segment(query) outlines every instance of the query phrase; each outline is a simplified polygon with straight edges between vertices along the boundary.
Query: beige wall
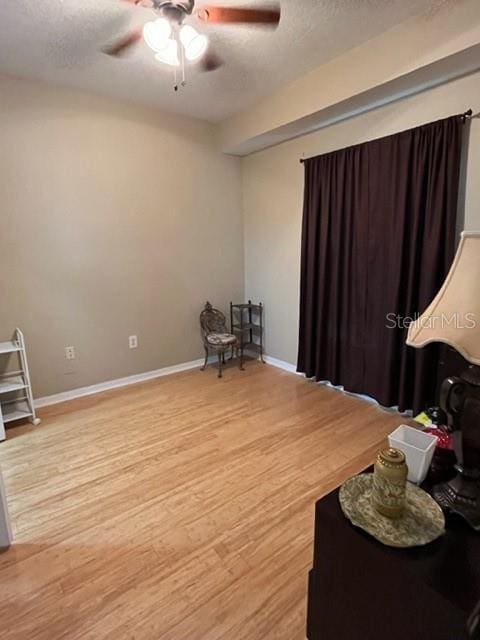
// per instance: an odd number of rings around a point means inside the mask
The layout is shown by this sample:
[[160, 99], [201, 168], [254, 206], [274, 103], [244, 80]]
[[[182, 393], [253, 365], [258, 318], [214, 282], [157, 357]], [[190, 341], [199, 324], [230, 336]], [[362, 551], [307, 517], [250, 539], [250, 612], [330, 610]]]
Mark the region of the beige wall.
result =
[[[224, 308], [231, 298], [243, 299], [243, 267], [240, 177], [239, 160], [224, 156], [215, 149], [213, 126], [193, 120], [170, 116], [40, 84], [1, 77], [0, 82], [0, 341], [8, 338], [16, 324], [26, 333], [34, 390], [37, 397], [199, 358], [203, 354], [198, 328], [198, 313], [206, 298]], [[75, 345], [78, 359], [69, 362], [65, 359], [64, 346]], [[140, 348], [129, 351], [127, 341], [130, 334], [138, 334]]]
[[[266, 350], [269, 355], [290, 363], [296, 363], [298, 330], [299, 281], [301, 221], [303, 196], [303, 168], [299, 161], [302, 156], [312, 156], [392, 133], [472, 108], [478, 112], [480, 108], [480, 74], [475, 74], [339, 124], [242, 159], [245, 260], [245, 293], [247, 297], [264, 301], [266, 309]], [[467, 165], [465, 208], [465, 228], [480, 230], [480, 120], [474, 120], [472, 124]]]

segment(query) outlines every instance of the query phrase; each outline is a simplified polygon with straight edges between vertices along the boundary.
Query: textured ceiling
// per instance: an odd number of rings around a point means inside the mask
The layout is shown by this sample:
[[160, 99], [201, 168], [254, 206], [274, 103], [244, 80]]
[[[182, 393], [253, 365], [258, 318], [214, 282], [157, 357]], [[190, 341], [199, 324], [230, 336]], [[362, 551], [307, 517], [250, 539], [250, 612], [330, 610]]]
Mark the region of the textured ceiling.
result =
[[[142, 24], [151, 18], [152, 10], [133, 7], [120, 0], [0, 0], [0, 70], [13, 75], [35, 78], [61, 85], [84, 89], [215, 122], [227, 117], [251, 105], [277, 88], [338, 55], [417, 14], [435, 10], [444, 0], [282, 0], [282, 20], [276, 31], [242, 27], [200, 25], [215, 49], [227, 62], [223, 68], [207, 74], [199, 73], [194, 64], [187, 69], [188, 83], [184, 90], [174, 93], [172, 69], [154, 61], [153, 52], [142, 42], [133, 53], [122, 59], [113, 59], [101, 53], [102, 47], [131, 26]], [[210, 4], [259, 6], [266, 3], [262, 0], [227, 0], [223, 2], [210, 0]]]

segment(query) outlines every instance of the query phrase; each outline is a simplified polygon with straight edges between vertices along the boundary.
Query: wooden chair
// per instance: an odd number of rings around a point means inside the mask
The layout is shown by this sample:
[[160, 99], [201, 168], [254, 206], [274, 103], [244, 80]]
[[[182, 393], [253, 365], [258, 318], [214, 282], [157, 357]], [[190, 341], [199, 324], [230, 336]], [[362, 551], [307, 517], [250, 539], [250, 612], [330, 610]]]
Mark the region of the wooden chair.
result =
[[[218, 377], [222, 378], [222, 366], [225, 362], [225, 352], [229, 349], [236, 349], [238, 345], [237, 338], [227, 330], [225, 317], [223, 313], [214, 307], [207, 301], [203, 310], [200, 315], [200, 323], [205, 353], [205, 360], [204, 365], [200, 368], [203, 372], [207, 365], [209, 350], [211, 350], [217, 354], [218, 358]], [[239, 368], [243, 370], [241, 359], [239, 362]]]

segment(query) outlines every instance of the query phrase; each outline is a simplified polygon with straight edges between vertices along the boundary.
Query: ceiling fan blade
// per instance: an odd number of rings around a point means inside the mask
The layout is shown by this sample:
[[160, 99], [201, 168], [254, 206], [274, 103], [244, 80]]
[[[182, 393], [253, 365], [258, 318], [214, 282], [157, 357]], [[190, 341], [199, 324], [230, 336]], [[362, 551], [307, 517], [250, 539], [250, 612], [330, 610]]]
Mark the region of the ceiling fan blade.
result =
[[103, 50], [106, 54], [117, 57], [125, 53], [133, 46], [142, 38], [142, 29], [135, 29], [119, 40], [113, 44], [106, 47]]
[[224, 65], [224, 60], [219, 56], [215, 52], [208, 50], [201, 60], [200, 63], [202, 72], [209, 72], [214, 71], [218, 69]]
[[202, 6], [197, 13], [198, 18], [203, 21], [209, 23], [236, 24], [256, 24], [276, 27], [280, 21], [281, 11], [279, 7], [275, 8], [256, 9], [238, 8], [215, 6]]

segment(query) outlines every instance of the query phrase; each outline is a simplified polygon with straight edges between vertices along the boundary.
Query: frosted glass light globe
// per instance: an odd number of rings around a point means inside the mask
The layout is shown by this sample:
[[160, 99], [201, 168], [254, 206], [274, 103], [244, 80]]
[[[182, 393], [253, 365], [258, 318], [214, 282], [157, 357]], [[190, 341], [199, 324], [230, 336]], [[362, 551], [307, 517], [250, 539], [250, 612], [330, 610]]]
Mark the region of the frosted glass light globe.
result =
[[176, 41], [172, 39], [168, 39], [165, 47], [155, 55], [156, 60], [160, 62], [165, 63], [172, 66], [179, 66], [180, 62], [178, 56], [178, 46]]
[[208, 44], [208, 40], [206, 36], [197, 32], [194, 28], [189, 25], [183, 25], [180, 31], [180, 38], [181, 42], [184, 47], [187, 60], [192, 61], [199, 59], [206, 51]]
[[157, 20], [148, 22], [144, 25], [143, 32], [143, 36], [148, 46], [155, 52], [160, 52], [167, 47], [172, 30], [170, 23], [164, 18], [158, 18]]

